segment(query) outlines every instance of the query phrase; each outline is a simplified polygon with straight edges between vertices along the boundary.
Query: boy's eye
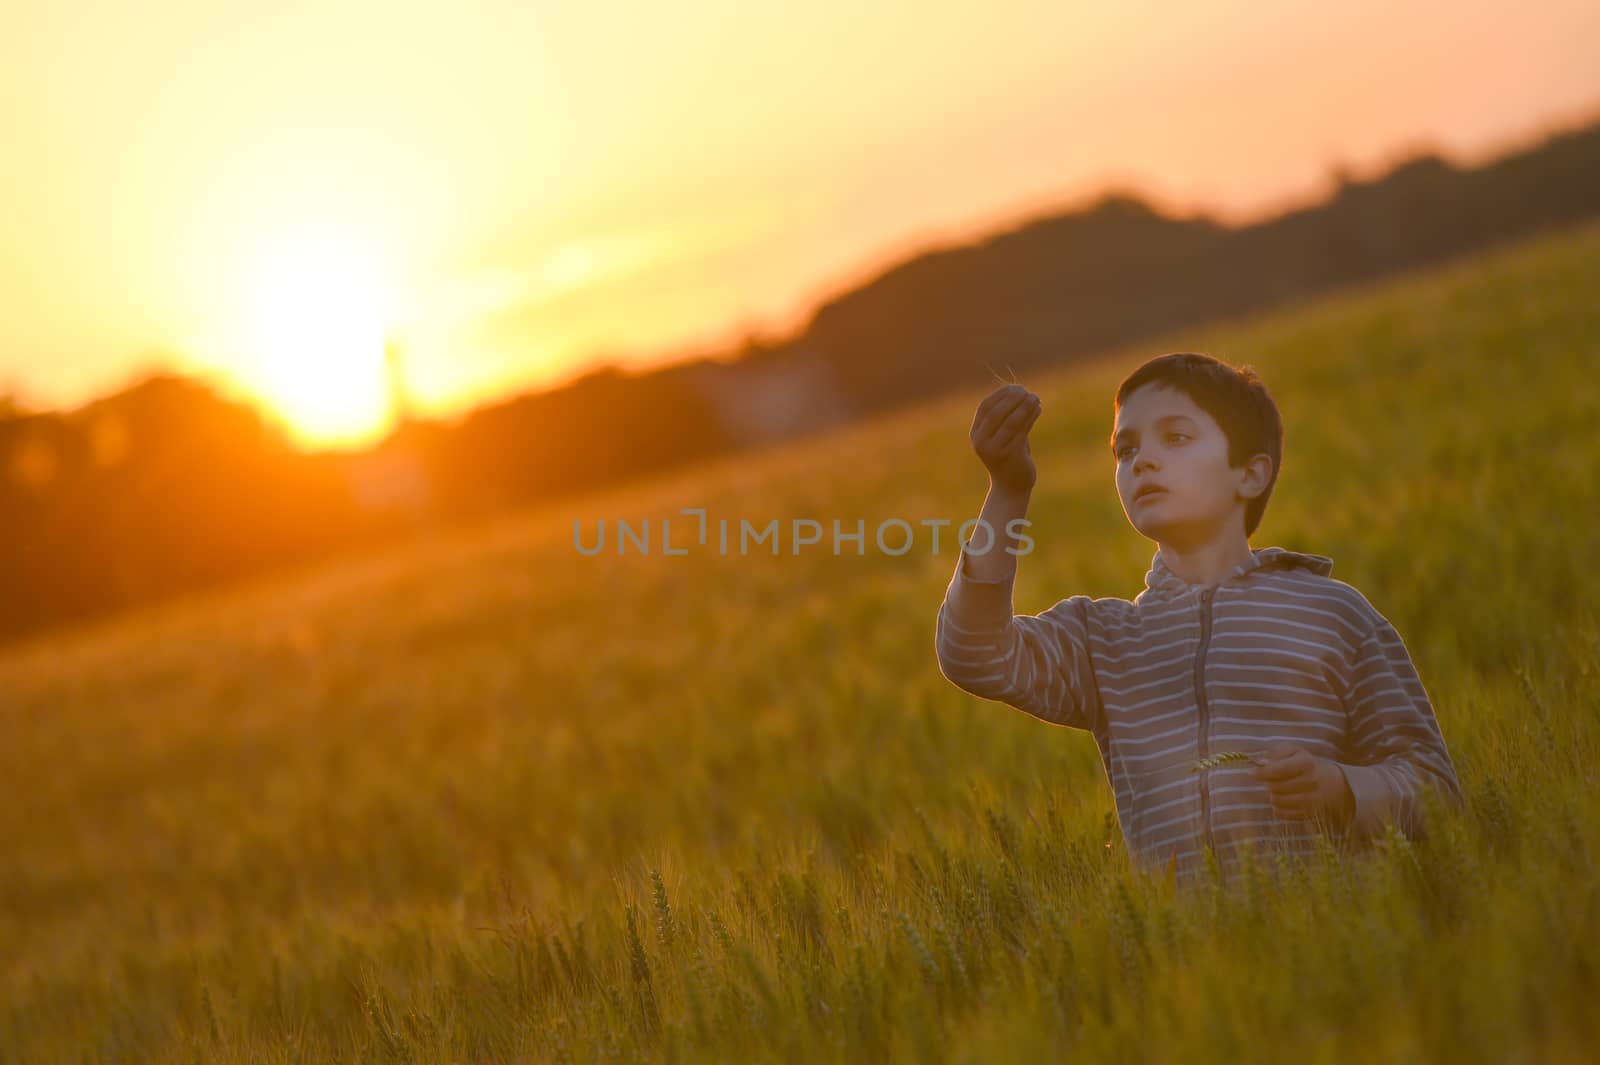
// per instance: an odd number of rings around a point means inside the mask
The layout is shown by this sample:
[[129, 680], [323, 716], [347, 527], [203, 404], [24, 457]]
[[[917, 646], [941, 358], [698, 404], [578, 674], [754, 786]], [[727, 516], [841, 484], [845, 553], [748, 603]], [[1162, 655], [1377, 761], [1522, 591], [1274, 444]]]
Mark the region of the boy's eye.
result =
[[[1128, 457], [1132, 450], [1131, 445], [1124, 445], [1116, 450], [1114, 454], [1119, 460]], [[1170, 441], [1175, 438], [1190, 439], [1190, 434], [1178, 432], [1167, 433], [1167, 439]]]

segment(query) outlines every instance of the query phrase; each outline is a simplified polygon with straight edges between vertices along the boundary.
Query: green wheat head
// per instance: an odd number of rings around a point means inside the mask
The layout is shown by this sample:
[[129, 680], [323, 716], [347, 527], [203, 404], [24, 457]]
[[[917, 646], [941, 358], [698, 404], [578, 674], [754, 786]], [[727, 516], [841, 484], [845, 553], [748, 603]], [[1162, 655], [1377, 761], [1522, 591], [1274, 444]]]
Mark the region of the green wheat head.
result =
[[1247, 762], [1258, 765], [1263, 764], [1259, 756], [1248, 752], [1226, 751], [1206, 758], [1197, 759], [1190, 772], [1196, 772], [1228, 763], [1237, 762]]

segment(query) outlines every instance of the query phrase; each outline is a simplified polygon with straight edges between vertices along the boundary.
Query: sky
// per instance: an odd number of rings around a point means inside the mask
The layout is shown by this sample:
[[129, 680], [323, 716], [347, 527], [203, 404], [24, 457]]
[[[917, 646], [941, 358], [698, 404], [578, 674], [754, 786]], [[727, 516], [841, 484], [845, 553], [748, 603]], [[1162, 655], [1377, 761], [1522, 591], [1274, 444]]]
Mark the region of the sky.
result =
[[635, 365], [728, 351], [747, 335], [786, 336], [820, 303], [925, 246], [961, 241], [1084, 203], [1109, 186], [1138, 191], [1160, 209], [1243, 223], [1325, 197], [1335, 166], [1366, 177], [1421, 149], [1472, 164], [1600, 115], [1600, 3], [1572, 2], [1294, 5], [1260, 2], [1081, 4], [997, 0], [987, 5], [699, 0], [570, 3], [160, 0], [114, 3], [28, 0], [8, 9], [0, 65], [0, 387], [28, 408], [73, 407], [162, 368], [201, 376], [285, 419], [305, 447], [353, 445], [380, 433], [391, 416], [384, 351], [393, 353], [415, 414], [446, 418], [509, 393], [553, 385], [600, 361]]

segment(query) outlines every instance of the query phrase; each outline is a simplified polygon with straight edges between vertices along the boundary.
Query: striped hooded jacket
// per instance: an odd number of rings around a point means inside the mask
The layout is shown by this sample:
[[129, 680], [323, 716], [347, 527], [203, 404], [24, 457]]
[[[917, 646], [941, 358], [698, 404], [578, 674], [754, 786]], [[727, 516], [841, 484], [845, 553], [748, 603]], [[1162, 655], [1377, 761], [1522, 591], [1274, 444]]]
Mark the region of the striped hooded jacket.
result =
[[1340, 763], [1355, 801], [1345, 840], [1371, 839], [1389, 819], [1410, 836], [1419, 833], [1422, 790], [1434, 785], [1446, 801], [1460, 801], [1459, 784], [1426, 691], [1395, 628], [1355, 587], [1330, 577], [1331, 557], [1262, 547], [1216, 586], [1189, 585], [1166, 568], [1158, 549], [1136, 599], [1071, 596], [1038, 615], [1012, 615], [1014, 571], [1002, 580], [984, 581], [969, 575], [965, 544], [935, 622], [937, 656], [942, 675], [967, 693], [1008, 704], [1048, 722], [1089, 731], [1097, 743], [1131, 858], [1146, 869], [1164, 869], [1174, 860], [1184, 882], [1204, 868], [1203, 846], [1210, 845], [1224, 873], [1231, 872], [1241, 841], [1302, 854], [1314, 852], [1319, 829], [1312, 820], [1277, 817], [1265, 783], [1254, 780], [1250, 763], [1227, 763], [1195, 771], [1195, 761], [1224, 750], [1261, 751], [1283, 740]]

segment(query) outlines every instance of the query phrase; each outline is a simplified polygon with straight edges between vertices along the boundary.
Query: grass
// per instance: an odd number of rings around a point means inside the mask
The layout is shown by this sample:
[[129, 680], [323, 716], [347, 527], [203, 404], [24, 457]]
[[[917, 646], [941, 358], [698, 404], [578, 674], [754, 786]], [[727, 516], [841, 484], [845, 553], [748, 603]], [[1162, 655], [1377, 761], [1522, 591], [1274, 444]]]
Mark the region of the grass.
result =
[[[1276, 394], [1288, 425], [1285, 466], [1255, 543], [1323, 553], [1398, 626], [1428, 687], [1469, 802], [1417, 844], [1392, 835], [1359, 859], [1259, 871], [1234, 892], [1181, 893], [1128, 867], [1093, 740], [950, 687], [933, 660], [933, 617], [955, 561], [952, 530], [898, 558], [872, 549], [879, 521], [976, 517], [986, 481], [966, 438], [981, 389], [815, 441], [699, 467], [646, 488], [600, 494], [410, 546], [282, 576], [12, 648], [0, 656], [0, 840], [0, 1062], [322, 1062], [1038, 1060], [1078, 1052], [1093, 1060], [1584, 1060], [1600, 1034], [1592, 1003], [1600, 989], [1599, 550], [1593, 518], [1600, 475], [1600, 227], [1589, 226], [1290, 310], [1183, 334], [1029, 380], [1046, 405], [1033, 434], [1035, 553], [1022, 560], [1015, 608], [1036, 613], [1069, 593], [1133, 596], [1154, 550], [1122, 517], [1105, 444], [1115, 383], [1148, 355], [1185, 348], [1256, 366]], [[866, 554], [820, 546], [789, 554], [577, 555], [571, 523], [671, 517], [698, 505], [715, 521], [866, 520]]]

